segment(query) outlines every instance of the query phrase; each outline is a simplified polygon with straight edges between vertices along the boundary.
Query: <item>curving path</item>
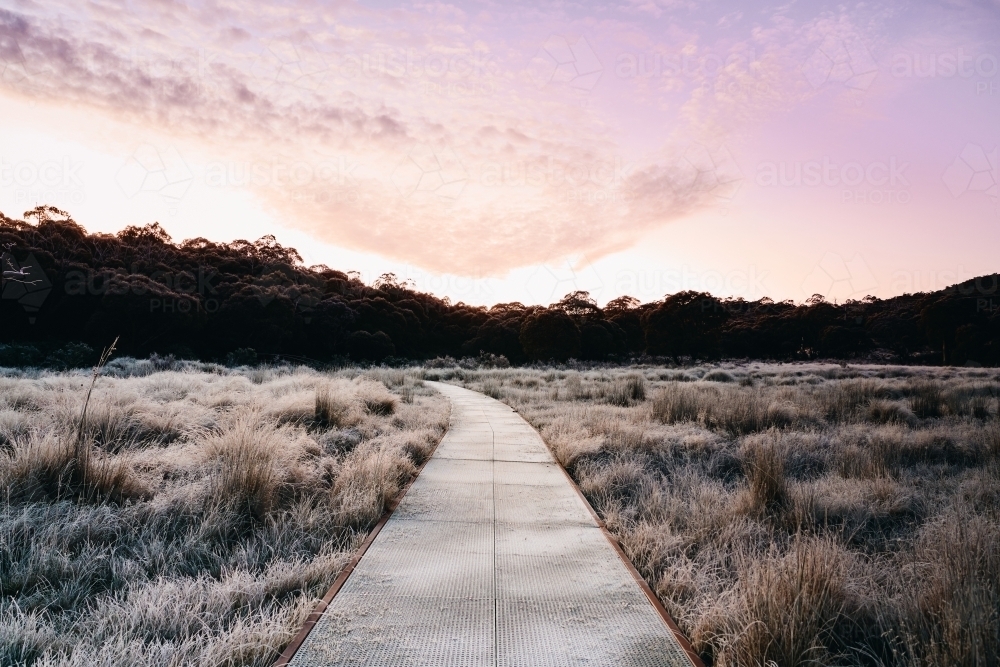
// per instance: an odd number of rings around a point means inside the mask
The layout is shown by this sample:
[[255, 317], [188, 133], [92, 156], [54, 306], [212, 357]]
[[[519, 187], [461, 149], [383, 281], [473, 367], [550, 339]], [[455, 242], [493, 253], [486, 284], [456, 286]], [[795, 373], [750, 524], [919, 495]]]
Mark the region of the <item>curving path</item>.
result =
[[460, 666], [535, 667], [581, 665], [628, 667], [692, 666], [691, 661], [564, 473], [559, 469], [537, 432], [507, 406], [481, 394], [450, 385], [428, 382], [452, 401], [451, 427], [426, 466], [290, 661], [292, 666]]

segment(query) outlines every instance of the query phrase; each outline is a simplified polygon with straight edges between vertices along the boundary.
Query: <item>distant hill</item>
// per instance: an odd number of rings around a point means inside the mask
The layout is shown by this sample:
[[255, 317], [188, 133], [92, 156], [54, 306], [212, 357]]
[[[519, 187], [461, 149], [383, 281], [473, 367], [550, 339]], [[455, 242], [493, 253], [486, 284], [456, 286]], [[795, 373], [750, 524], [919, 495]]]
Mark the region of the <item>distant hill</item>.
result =
[[804, 303], [719, 299], [707, 293], [681, 292], [647, 304], [622, 296], [600, 309], [586, 292], [574, 292], [547, 308], [510, 303], [487, 308], [456, 303], [414, 290], [389, 273], [367, 286], [355, 275], [322, 266], [306, 267], [295, 249], [283, 247], [270, 236], [251, 242], [214, 243], [202, 238], [175, 243], [159, 224], [127, 228], [116, 235], [89, 234], [61, 210], [40, 206], [18, 221], [0, 214], [3, 280], [0, 304], [0, 365], [31, 364], [70, 365], [119, 336], [119, 352], [141, 357], [154, 353], [207, 360], [243, 360], [278, 355], [312, 361], [418, 359], [502, 354], [515, 364], [544, 359], [623, 360], [647, 355], [678, 358], [745, 358], [786, 360], [824, 358], [943, 364], [1000, 364], [1000, 298], [997, 274], [977, 278], [935, 292], [830, 304], [817, 295]]

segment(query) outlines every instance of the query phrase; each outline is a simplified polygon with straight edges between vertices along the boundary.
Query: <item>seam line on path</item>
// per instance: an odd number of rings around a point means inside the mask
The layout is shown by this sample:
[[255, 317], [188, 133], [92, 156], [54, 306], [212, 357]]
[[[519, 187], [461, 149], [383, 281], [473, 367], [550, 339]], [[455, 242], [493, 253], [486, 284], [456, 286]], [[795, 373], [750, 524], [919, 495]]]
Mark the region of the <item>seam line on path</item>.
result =
[[499, 667], [499, 633], [498, 620], [499, 615], [498, 604], [499, 597], [497, 577], [497, 532], [498, 528], [497, 513], [496, 474], [496, 433], [491, 423], [491, 460], [493, 511], [493, 583], [494, 613], [493, 634], [494, 652], [493, 661], [494, 667]]

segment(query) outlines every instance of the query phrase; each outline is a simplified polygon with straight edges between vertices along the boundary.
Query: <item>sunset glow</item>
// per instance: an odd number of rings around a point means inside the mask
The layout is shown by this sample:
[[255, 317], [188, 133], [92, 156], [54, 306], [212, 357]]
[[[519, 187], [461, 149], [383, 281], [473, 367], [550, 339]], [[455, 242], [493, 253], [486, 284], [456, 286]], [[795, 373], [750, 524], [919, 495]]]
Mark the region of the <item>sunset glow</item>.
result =
[[473, 304], [554, 302], [573, 289], [588, 290], [601, 304], [624, 293], [649, 301], [686, 288], [746, 297], [803, 300], [815, 292], [834, 300], [932, 290], [996, 270], [1000, 243], [1000, 70], [1000, 7], [994, 2], [828, 5], [801, 3], [757, 9], [736, 2], [695, 4], [649, 1], [584, 4], [282, 2], [249, 7], [222, 2], [57, 3], [11, 0], [0, 11], [0, 212], [13, 216], [42, 203], [62, 207], [91, 232], [159, 221], [177, 240], [200, 236], [222, 241], [273, 234], [312, 263], [361, 272], [366, 282], [391, 271], [423, 290]]

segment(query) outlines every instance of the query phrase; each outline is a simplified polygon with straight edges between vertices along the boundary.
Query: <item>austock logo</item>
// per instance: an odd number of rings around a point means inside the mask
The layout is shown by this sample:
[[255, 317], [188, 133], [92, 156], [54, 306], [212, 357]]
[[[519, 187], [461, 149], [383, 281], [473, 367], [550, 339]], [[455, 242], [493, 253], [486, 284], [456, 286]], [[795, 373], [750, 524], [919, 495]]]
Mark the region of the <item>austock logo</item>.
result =
[[2, 265], [2, 276], [0, 296], [3, 300], [13, 300], [18, 302], [28, 315], [30, 324], [36, 323], [36, 315], [52, 290], [52, 285], [48, 277], [42, 269], [33, 254], [29, 254], [23, 261], [18, 262], [11, 253], [5, 252], [0, 258], [0, 265]]
[[7, 83], [19, 83], [25, 80], [28, 76], [26, 61], [18, 41], [10, 35], [0, 34], [0, 81]]
[[863, 257], [856, 253], [849, 261], [837, 253], [827, 252], [803, 282], [802, 288], [807, 296], [820, 295], [824, 297], [842, 300], [867, 296], [870, 292], [878, 287], [879, 283]]
[[596, 86], [603, 72], [603, 66], [585, 37], [581, 36], [572, 43], [564, 36], [552, 35], [545, 42], [529, 65], [529, 76], [540, 89], [552, 84], [563, 84], [578, 90], [589, 91]]
[[64, 284], [65, 293], [70, 296], [122, 296], [130, 294], [137, 296], [149, 296], [149, 313], [184, 314], [194, 312], [214, 313], [220, 308], [219, 300], [213, 296], [218, 293], [212, 283], [217, 274], [213, 269], [199, 268], [196, 274], [188, 271], [173, 272], [157, 271], [148, 276], [136, 273], [134, 266], [130, 274], [121, 274], [111, 270], [68, 271]]
[[946, 170], [943, 176], [944, 183], [955, 198], [963, 195], [968, 192], [981, 192], [993, 200], [995, 206], [998, 202], [1000, 182], [1000, 161], [997, 146], [989, 154], [982, 146], [970, 143], [965, 146], [960, 154]]
[[321, 88], [330, 68], [327, 55], [308, 37], [304, 40], [273, 40], [264, 43], [250, 65], [249, 74], [265, 89], [273, 86], [294, 88], [310, 91], [315, 91]]
[[585, 260], [573, 262], [573, 258], [566, 258], [561, 264], [551, 265], [546, 264], [536, 268], [527, 279], [525, 287], [531, 298], [539, 303], [556, 301], [564, 295], [577, 290], [584, 290], [599, 296], [604, 290], [604, 281], [593, 265]]
[[433, 196], [445, 200], [455, 200], [461, 195], [469, 180], [469, 174], [455, 153], [449, 147], [436, 150], [428, 146], [420, 145], [411, 149], [407, 155], [395, 168], [390, 178], [402, 198], [409, 198], [420, 195]]
[[839, 83], [848, 88], [862, 91], [870, 87], [878, 73], [878, 66], [868, 47], [855, 35], [849, 35], [844, 38], [829, 36], [819, 45], [802, 65], [801, 70], [810, 85], [815, 89], [819, 89], [829, 84]]
[[171, 147], [161, 151], [149, 144], [141, 144], [125, 162], [116, 174], [115, 180], [124, 195], [130, 199], [142, 193], [154, 193], [159, 195], [169, 204], [175, 204], [183, 198], [194, 181], [194, 175], [175, 148]]
[[719, 204], [727, 204], [733, 201], [744, 180], [744, 175], [727, 146], [722, 146], [712, 149], [701, 144], [693, 144], [686, 149], [681, 166], [686, 178], [681, 183], [681, 188], [693, 191], [705, 192], [711, 195]]

